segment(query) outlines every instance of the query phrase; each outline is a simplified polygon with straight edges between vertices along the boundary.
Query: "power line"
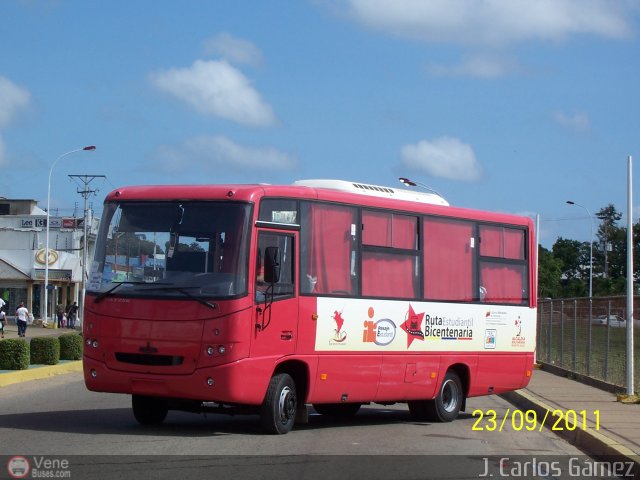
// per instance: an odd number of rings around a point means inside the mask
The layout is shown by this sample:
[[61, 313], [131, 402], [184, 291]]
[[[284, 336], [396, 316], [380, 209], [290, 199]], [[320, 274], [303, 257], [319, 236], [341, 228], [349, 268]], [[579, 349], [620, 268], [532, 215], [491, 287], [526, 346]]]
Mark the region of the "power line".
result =
[[585, 220], [589, 219], [590, 220], [593, 218], [599, 218], [597, 217], [591, 217], [587, 216], [581, 217], [577, 217], [555, 218], [546, 218], [543, 216], [541, 216], [541, 222], [553, 222], [570, 221], [574, 221]]

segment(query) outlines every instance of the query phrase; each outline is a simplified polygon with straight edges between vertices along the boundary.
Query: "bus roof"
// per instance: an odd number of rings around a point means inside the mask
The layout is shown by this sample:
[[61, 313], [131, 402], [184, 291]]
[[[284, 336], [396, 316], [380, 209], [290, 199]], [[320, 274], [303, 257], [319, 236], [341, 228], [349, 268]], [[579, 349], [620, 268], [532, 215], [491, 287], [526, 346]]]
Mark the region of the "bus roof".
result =
[[374, 196], [393, 199], [448, 206], [449, 204], [443, 197], [434, 193], [392, 188], [383, 186], [373, 185], [363, 183], [329, 179], [310, 179], [308, 180], [300, 180], [293, 183], [294, 186], [307, 186], [315, 188], [331, 189], [340, 191]]
[[500, 223], [508, 223], [516, 225], [533, 225], [531, 218], [519, 215], [456, 207], [450, 206], [448, 202], [438, 195], [432, 193], [420, 192], [339, 180], [316, 180], [298, 180], [291, 185], [250, 184], [184, 185], [161, 185], [127, 186], [116, 189], [108, 194], [105, 201], [144, 201], [189, 200], [204, 201], [214, 199], [244, 201], [257, 203], [263, 196], [317, 200], [380, 208], [465, 219], [481, 220]]

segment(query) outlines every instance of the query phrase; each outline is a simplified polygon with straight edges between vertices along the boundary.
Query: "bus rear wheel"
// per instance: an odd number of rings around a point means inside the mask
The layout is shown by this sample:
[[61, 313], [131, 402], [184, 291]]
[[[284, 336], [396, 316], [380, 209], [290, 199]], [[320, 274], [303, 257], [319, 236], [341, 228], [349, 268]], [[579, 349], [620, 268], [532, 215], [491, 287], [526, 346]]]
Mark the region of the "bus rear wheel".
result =
[[448, 371], [446, 374], [435, 399], [427, 401], [410, 401], [408, 404], [411, 415], [417, 420], [422, 421], [445, 422], [450, 422], [457, 418], [463, 403], [464, 395], [461, 382], [459, 376], [453, 371]]
[[263, 403], [260, 410], [260, 417], [262, 426], [268, 433], [277, 434], [287, 434], [293, 427], [295, 422], [297, 407], [297, 396], [295, 383], [290, 375], [282, 373], [273, 376], [270, 381]]
[[352, 417], [356, 415], [362, 405], [358, 403], [335, 403], [333, 404], [313, 404], [314, 409], [319, 413], [323, 415], [330, 416], [345, 418]]
[[168, 413], [168, 402], [165, 398], [136, 395], [132, 395], [132, 408], [135, 419], [142, 425], [159, 425], [164, 421]]

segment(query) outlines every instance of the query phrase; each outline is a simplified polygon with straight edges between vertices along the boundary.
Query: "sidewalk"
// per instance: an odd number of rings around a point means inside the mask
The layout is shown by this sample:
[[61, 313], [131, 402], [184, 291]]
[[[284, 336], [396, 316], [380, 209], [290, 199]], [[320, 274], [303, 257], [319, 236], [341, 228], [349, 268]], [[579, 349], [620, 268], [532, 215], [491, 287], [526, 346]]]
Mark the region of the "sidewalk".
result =
[[[28, 325], [26, 332], [26, 340], [29, 341], [32, 337], [51, 336], [58, 336], [67, 333], [80, 332], [81, 330], [79, 326], [74, 329], [62, 328], [44, 328], [43, 326], [34, 324], [32, 325]], [[17, 334], [17, 326], [14, 324], [5, 324], [4, 331], [4, 339], [13, 338], [19, 338]]]
[[[555, 425], [554, 432], [591, 456], [616, 459], [620, 461], [633, 461], [636, 465], [634, 478], [640, 478], [640, 404], [626, 404], [618, 401], [615, 394], [536, 368], [528, 387], [517, 391], [500, 395], [523, 411], [532, 410], [536, 411], [539, 426], [546, 415], [545, 427], [550, 428]], [[563, 415], [561, 419], [553, 414]]]
[[[56, 365], [30, 365], [27, 370], [0, 370], [0, 388], [16, 383], [46, 378], [55, 375], [73, 372], [82, 372], [82, 361], [61, 361]], [[46, 328], [35, 325], [29, 325], [26, 331], [25, 341], [29, 342], [31, 338], [46, 336], [59, 336], [66, 333], [80, 332], [80, 328], [72, 329], [62, 328], [58, 329]], [[18, 338], [17, 329], [17, 325], [5, 325], [4, 330], [4, 339], [14, 338]]]

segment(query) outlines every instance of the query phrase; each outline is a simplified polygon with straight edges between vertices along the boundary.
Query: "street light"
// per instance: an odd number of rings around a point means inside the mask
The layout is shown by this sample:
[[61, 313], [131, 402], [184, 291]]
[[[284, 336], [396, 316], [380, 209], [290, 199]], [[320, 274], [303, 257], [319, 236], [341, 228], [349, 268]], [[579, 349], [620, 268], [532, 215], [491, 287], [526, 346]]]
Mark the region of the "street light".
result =
[[443, 196], [437, 191], [431, 187], [427, 185], [420, 182], [413, 181], [407, 178], [403, 177], [399, 177], [398, 180], [403, 184], [407, 186], [416, 187], [421, 187], [430, 191], [441, 197]]
[[94, 146], [87, 146], [82, 148], [76, 149], [65, 153], [56, 158], [52, 164], [49, 171], [48, 178], [47, 206], [46, 213], [46, 228], [45, 251], [45, 274], [44, 287], [45, 285], [44, 294], [44, 307], [43, 311], [44, 325], [48, 324], [48, 298], [49, 276], [49, 246], [50, 212], [50, 204], [51, 178], [53, 169], [57, 162], [62, 158], [77, 152], [86, 151], [92, 151], [97, 148]]
[[590, 270], [589, 279], [589, 298], [592, 298], [592, 292], [593, 294], [592, 286], [593, 268], [592, 270], [593, 264], [593, 228], [594, 230], [593, 218], [589, 210], [584, 206], [575, 202], [571, 201], [566, 201], [567, 204], [572, 205], [578, 206], [584, 209], [587, 213], [591, 221], [591, 229], [590, 252], [590, 263], [589, 272]]

